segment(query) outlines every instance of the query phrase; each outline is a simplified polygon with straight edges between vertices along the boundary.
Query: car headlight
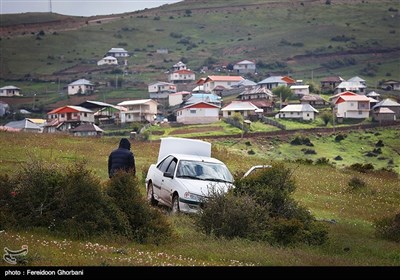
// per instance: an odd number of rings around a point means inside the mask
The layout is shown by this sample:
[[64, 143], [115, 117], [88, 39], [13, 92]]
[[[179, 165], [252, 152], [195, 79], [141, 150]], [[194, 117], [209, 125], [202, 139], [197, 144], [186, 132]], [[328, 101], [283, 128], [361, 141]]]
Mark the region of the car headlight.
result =
[[187, 199], [188, 199], [196, 201], [202, 201], [204, 200], [204, 196], [199, 195], [188, 192], [185, 192], [184, 194], [184, 198]]

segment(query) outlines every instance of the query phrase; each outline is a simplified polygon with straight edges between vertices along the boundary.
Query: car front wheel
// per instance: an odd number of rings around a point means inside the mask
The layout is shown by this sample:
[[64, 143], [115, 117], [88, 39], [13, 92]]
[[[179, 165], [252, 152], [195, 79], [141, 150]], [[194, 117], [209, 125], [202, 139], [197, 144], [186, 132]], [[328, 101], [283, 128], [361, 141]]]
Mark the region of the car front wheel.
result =
[[147, 199], [150, 204], [154, 206], [158, 203], [156, 199], [154, 198], [153, 187], [152, 183], [151, 182], [148, 184], [147, 191]]
[[176, 194], [173, 196], [172, 203], [172, 214], [176, 214], [180, 212], [179, 203], [179, 196], [180, 195]]

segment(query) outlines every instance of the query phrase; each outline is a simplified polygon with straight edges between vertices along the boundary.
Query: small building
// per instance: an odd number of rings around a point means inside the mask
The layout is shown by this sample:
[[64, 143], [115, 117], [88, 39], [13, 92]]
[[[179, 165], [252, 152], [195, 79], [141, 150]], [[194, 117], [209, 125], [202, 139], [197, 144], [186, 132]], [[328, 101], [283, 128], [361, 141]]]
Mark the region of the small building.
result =
[[272, 89], [281, 86], [288, 86], [293, 85], [297, 82], [295, 80], [287, 76], [271, 76], [259, 82], [258, 83], [259, 86], [264, 87], [271, 90]]
[[207, 92], [213, 92], [214, 89], [218, 87], [222, 87], [225, 89], [232, 89], [232, 85], [239, 82], [245, 79], [241, 76], [217, 76], [213, 75], [215, 76], [208, 76], [204, 81], [202, 85], [204, 86], [204, 91]]
[[175, 64], [172, 66], [172, 70], [175, 71], [183, 70], [187, 69], [187, 68], [186, 64], [181, 61], [179, 61], [179, 62]]
[[334, 93], [337, 94], [343, 92], [350, 91], [360, 95], [365, 95], [367, 86], [358, 81], [351, 82], [347, 81], [343, 81], [336, 87]]
[[390, 109], [388, 108], [382, 107], [380, 107], [375, 110], [372, 111], [372, 117], [374, 121], [377, 121], [381, 123], [383, 122], [390, 121], [395, 121], [396, 119], [396, 113]]
[[388, 98], [381, 101], [372, 107], [372, 111], [375, 112], [376, 112], [381, 108], [386, 108], [391, 110], [395, 114], [396, 118], [396, 119], [400, 119], [400, 104], [397, 102], [393, 100]]
[[19, 131], [30, 132], [38, 133], [42, 133], [43, 131], [43, 126], [41, 126], [37, 124], [31, 120], [27, 118], [24, 119], [19, 121], [12, 121], [6, 124], [5, 127], [11, 128]]
[[152, 123], [154, 121], [157, 114], [157, 107], [158, 103], [151, 99], [143, 99], [139, 100], [130, 100], [119, 103], [116, 105], [126, 108], [126, 110], [120, 112], [121, 123], [144, 122], [148, 122]]
[[185, 124], [206, 124], [215, 122], [219, 120], [219, 115], [220, 107], [214, 104], [209, 103], [205, 102], [200, 102], [188, 105], [177, 110], [176, 112], [177, 122]]
[[275, 116], [276, 118], [287, 119], [295, 119], [310, 120], [314, 120], [318, 111], [312, 106], [308, 104], [289, 104], [280, 110], [278, 114]]
[[235, 113], [240, 113], [244, 118], [248, 118], [254, 116], [258, 116], [263, 114], [263, 110], [254, 105], [252, 102], [248, 101], [232, 101], [231, 103], [221, 109], [224, 118], [232, 117]]
[[92, 94], [94, 90], [94, 85], [89, 81], [85, 79], [80, 79], [73, 82], [68, 85], [68, 95], [84, 94], [89, 95], [87, 94]]
[[20, 96], [21, 94], [21, 89], [12, 85], [8, 86], [7, 86], [0, 88], [0, 96], [9, 97], [16, 96]]
[[116, 58], [123, 57], [129, 57], [129, 53], [123, 48], [111, 48], [106, 54], [106, 56], [111, 56]]
[[309, 85], [299, 85], [295, 84], [297, 85], [292, 85], [291, 84], [290, 89], [294, 95], [301, 97], [301, 96], [308, 95], [309, 93]]
[[400, 81], [392, 80], [386, 80], [388, 81], [384, 81], [381, 85], [381, 88], [385, 90], [400, 90]]
[[171, 82], [175, 84], [178, 83], [189, 83], [195, 81], [195, 73], [192, 71], [188, 69], [183, 69], [181, 70], [177, 70], [169, 74], [168, 78], [169, 82]]
[[256, 63], [252, 61], [247, 60], [243, 60], [239, 62], [238, 62], [233, 65], [233, 71], [239, 74], [247, 74], [249, 73], [254, 74], [256, 71]]
[[169, 95], [168, 98], [168, 102], [169, 106], [175, 106], [181, 104], [187, 97], [191, 95], [191, 92], [183, 91], [179, 92], [177, 92]]
[[334, 103], [336, 115], [337, 118], [350, 119], [348, 118], [357, 119], [364, 119], [369, 117], [370, 105], [370, 99], [363, 95], [340, 95]]
[[44, 127], [44, 132], [48, 132], [51, 133], [59, 131], [68, 131], [78, 126], [82, 123], [95, 123], [94, 113], [93, 111], [83, 107], [79, 106], [68, 105], [68, 106], [59, 107], [47, 113], [47, 121]]
[[98, 66], [105, 65], [118, 65], [118, 61], [116, 57], [110, 56], [105, 56], [107, 57], [103, 57], [101, 60], [100, 59], [97, 63]]
[[262, 87], [255, 87], [253, 88], [245, 89], [245, 90], [241, 92], [238, 96], [239, 99], [243, 101], [259, 100], [273, 100], [273, 95], [272, 91], [266, 88]]
[[101, 136], [104, 131], [99, 127], [96, 125], [92, 123], [83, 123], [78, 126], [70, 130], [70, 134], [71, 133], [75, 136], [79, 136], [83, 137], [88, 136], [93, 136], [97, 137]]
[[342, 82], [345, 80], [339, 76], [327, 76], [329, 77], [325, 77], [320, 80], [321, 87], [321, 91], [325, 93], [328, 92], [334, 92], [335, 88]]
[[315, 108], [319, 107], [317, 108], [325, 107], [329, 105], [329, 102], [325, 100], [320, 96], [315, 94], [310, 94], [302, 96], [300, 100], [301, 104], [308, 104], [314, 107]]
[[176, 93], [177, 89], [176, 85], [172, 83], [162, 82], [159, 81], [148, 85], [148, 91], [151, 99], [163, 99], [168, 98], [169, 94]]

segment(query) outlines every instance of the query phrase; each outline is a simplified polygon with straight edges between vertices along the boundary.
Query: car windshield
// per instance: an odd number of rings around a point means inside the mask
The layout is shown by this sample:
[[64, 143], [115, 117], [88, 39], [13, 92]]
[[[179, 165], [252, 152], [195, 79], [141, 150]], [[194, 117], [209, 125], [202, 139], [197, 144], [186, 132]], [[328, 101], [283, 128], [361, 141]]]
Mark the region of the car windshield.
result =
[[225, 182], [232, 183], [233, 181], [233, 177], [228, 169], [225, 165], [217, 163], [203, 162], [197, 161], [181, 160], [178, 165], [176, 176], [180, 178], [184, 178], [202, 180], [221, 182]]

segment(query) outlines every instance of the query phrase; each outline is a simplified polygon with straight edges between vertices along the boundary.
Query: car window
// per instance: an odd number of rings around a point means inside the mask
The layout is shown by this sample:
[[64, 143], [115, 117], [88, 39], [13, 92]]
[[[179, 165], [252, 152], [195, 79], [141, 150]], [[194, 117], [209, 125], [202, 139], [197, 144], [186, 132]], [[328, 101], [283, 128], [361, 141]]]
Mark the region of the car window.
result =
[[222, 164], [206, 162], [194, 161], [185, 160], [181, 160], [179, 163], [176, 176], [178, 177], [195, 179], [210, 180], [220, 180], [228, 182], [233, 182], [233, 177], [226, 166]]
[[169, 174], [174, 174], [175, 168], [177, 164], [177, 162], [176, 158], [174, 158], [169, 165], [166, 172], [171, 173]]
[[166, 158], [162, 161], [161, 161], [157, 167], [160, 171], [164, 173], [167, 169], [171, 162], [174, 158], [173, 156], [169, 156]]

